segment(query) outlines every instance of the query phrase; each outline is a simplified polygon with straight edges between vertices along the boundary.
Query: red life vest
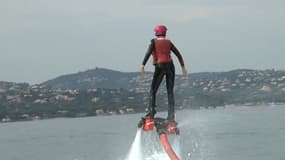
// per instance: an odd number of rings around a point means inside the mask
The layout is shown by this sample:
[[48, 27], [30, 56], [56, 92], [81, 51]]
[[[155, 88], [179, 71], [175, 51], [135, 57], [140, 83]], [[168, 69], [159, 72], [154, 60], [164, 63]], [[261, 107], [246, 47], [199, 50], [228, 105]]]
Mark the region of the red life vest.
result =
[[172, 45], [171, 41], [165, 38], [156, 38], [154, 41], [154, 49], [152, 53], [153, 59], [153, 64], [170, 63], [172, 63], [172, 59], [170, 53], [171, 53], [171, 49]]
[[145, 65], [151, 54], [153, 58], [153, 64], [172, 63], [171, 52], [172, 51], [177, 57], [179, 61], [181, 66], [184, 66], [184, 62], [182, 57], [179, 51], [178, 50], [171, 41], [163, 37], [164, 38], [159, 38], [152, 39], [147, 52], [142, 63], [142, 65]]

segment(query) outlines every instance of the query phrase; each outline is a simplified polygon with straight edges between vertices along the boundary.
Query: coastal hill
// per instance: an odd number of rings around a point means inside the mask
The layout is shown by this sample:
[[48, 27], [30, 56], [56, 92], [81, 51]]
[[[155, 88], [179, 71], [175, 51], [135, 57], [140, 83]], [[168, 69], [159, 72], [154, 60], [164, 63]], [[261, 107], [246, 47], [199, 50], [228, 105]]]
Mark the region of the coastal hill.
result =
[[[101, 68], [96, 68], [81, 72], [67, 75], [63, 75], [40, 84], [32, 85], [26, 83], [0, 82], [0, 120], [6, 121], [47, 118], [56, 117], [69, 117], [88, 116], [118, 114], [143, 112], [147, 106], [149, 89], [152, 78], [152, 73], [141, 74], [137, 72], [123, 72]], [[205, 108], [212, 107], [242, 105], [253, 106], [260, 105], [285, 104], [285, 71], [272, 70], [260, 70], [238, 69], [225, 72], [215, 72], [193, 73], [186, 77], [180, 75], [176, 75], [175, 86], [176, 105], [178, 109], [187, 108]], [[163, 81], [158, 92], [157, 103], [157, 110], [163, 110], [167, 109], [167, 99], [165, 85]]]
[[131, 88], [132, 84], [128, 83], [130, 79], [131, 79], [140, 75], [139, 73], [130, 73], [117, 71], [108, 69], [100, 68], [96, 68], [89, 70], [85, 71], [67, 75], [63, 75], [51, 80], [49, 80], [41, 84], [41, 85], [45, 85], [50, 87], [54, 89], [56, 88], [69, 89], [81, 89], [100, 88], [107, 88], [111, 89], [122, 88]]

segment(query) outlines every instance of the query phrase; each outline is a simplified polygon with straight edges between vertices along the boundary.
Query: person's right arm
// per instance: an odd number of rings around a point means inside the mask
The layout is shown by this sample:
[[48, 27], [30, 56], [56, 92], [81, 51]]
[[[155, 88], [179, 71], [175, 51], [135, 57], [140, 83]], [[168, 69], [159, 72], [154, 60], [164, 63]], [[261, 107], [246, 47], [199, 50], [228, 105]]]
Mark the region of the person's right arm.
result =
[[144, 73], [144, 67], [148, 60], [150, 56], [151, 55], [154, 48], [154, 39], [152, 39], [147, 51], [144, 58], [140, 69], [141, 73]]

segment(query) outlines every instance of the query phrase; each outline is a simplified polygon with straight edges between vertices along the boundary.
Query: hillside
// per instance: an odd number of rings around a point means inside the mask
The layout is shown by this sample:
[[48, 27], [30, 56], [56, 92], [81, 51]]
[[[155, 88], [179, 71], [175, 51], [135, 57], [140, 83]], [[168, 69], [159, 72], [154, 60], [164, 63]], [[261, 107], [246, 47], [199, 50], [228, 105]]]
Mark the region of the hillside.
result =
[[97, 69], [88, 70], [84, 72], [82, 72], [66, 75], [61, 76], [51, 80], [49, 80], [41, 84], [41, 85], [45, 85], [51, 88], [56, 89], [54, 88], [69, 89], [80, 89], [101, 88], [107, 88], [111, 89], [122, 88], [133, 88], [132, 83], [127, 83], [134, 77], [140, 76], [139, 75], [139, 73], [128, 73], [117, 71], [101, 68], [95, 68]]
[[[152, 73], [141, 74], [137, 72], [132, 73], [122, 72], [101, 68], [97, 68], [83, 72], [60, 76], [56, 78], [37, 85], [30, 85], [26, 83], [0, 82], [0, 120], [4, 121], [34, 119], [40, 118], [63, 117], [91, 116], [98, 115], [120, 114], [138, 112], [143, 112], [147, 105], [149, 93], [149, 89], [152, 78]], [[188, 78], [177, 74], [175, 82], [175, 90], [176, 104], [177, 108], [189, 108], [212, 107], [234, 105], [252, 105], [285, 104], [285, 71], [269, 70], [256, 70], [240, 69], [226, 72], [215, 72], [193, 73]], [[157, 100], [158, 110], [163, 110], [167, 109], [167, 99], [164, 81], [158, 92], [158, 96]]]

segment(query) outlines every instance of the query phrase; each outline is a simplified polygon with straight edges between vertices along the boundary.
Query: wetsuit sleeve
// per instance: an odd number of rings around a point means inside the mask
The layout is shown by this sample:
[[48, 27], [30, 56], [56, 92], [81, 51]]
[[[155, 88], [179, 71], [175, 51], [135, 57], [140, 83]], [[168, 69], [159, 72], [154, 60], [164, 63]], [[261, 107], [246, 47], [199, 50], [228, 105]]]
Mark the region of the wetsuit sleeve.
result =
[[184, 65], [184, 61], [182, 56], [179, 51], [171, 41], [171, 51], [173, 51], [173, 52], [177, 57], [181, 66], [183, 67]]
[[154, 39], [152, 39], [147, 51], [143, 60], [142, 65], [145, 65], [147, 62], [150, 56], [151, 55], [154, 48]]

